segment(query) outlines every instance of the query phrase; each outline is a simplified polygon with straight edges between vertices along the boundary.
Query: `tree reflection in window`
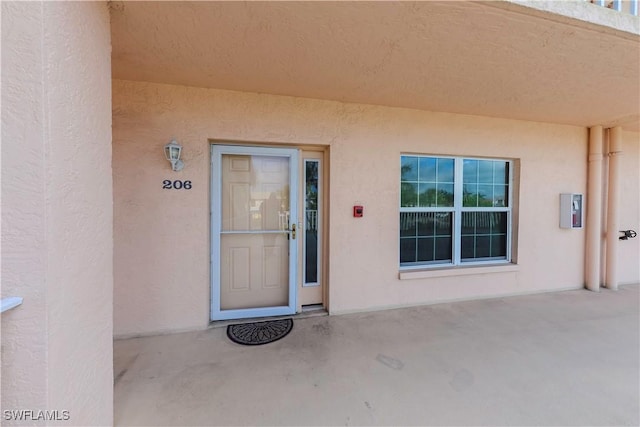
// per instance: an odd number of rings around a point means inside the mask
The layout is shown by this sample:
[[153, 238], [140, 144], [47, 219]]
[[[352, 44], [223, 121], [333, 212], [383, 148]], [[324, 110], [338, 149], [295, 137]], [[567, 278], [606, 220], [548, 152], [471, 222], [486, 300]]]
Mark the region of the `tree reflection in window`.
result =
[[318, 200], [319, 194], [319, 160], [305, 160], [305, 225], [304, 229], [305, 265], [305, 284], [318, 283], [318, 266], [319, 244], [318, 234], [320, 217]]
[[408, 156], [402, 156], [401, 167], [401, 207], [452, 207], [454, 200], [454, 159]]
[[[400, 199], [400, 264], [405, 266], [424, 264], [455, 264], [466, 262], [509, 260], [509, 227], [511, 211], [509, 196], [510, 164], [509, 160], [499, 160], [464, 158], [450, 158], [410, 155], [402, 155], [401, 160]], [[458, 228], [452, 226], [457, 218]], [[459, 174], [456, 181], [456, 168]]]

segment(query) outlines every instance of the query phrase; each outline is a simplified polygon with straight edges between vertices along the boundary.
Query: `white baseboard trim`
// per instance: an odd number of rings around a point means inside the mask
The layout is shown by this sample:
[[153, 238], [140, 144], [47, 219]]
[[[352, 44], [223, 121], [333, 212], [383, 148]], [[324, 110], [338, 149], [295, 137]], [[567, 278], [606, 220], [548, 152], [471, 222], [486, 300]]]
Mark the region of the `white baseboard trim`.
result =
[[369, 308], [329, 311], [329, 315], [341, 315], [363, 313], [369, 312], [391, 310], [405, 308], [417, 307], [451, 303], [493, 299], [523, 296], [559, 292], [572, 291], [585, 289], [583, 285], [577, 286], [565, 287], [518, 292], [511, 292], [500, 294], [495, 294], [487, 295], [445, 299], [416, 303], [400, 304], [377, 306]]
[[207, 325], [183, 328], [171, 329], [164, 329], [148, 331], [140, 332], [134, 332], [118, 334], [114, 334], [113, 340], [122, 340], [155, 336], [167, 335], [179, 333], [199, 331], [205, 330], [209, 328], [209, 324], [205, 324]]

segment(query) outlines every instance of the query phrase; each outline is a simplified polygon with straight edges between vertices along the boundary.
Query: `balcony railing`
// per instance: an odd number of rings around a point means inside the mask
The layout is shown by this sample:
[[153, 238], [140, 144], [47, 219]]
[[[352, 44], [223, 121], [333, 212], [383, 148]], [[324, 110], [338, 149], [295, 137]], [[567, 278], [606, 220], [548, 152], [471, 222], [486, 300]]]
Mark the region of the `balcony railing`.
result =
[[586, 0], [596, 5], [609, 8], [616, 11], [630, 13], [631, 15], [638, 16], [638, 0]]

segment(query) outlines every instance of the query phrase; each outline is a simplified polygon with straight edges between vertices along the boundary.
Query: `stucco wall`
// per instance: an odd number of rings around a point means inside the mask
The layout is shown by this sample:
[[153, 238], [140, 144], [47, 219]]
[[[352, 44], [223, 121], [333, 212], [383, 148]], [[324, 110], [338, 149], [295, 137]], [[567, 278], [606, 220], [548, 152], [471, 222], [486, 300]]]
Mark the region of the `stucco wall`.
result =
[[46, 280], [46, 263], [47, 253], [44, 208], [46, 175], [43, 134], [45, 126], [43, 90], [42, 25], [43, 15], [42, 4], [34, 2], [2, 2], [2, 60], [1, 81], [2, 87], [1, 206], [2, 210], [1, 223], [2, 230], [1, 253], [1, 292], [3, 297], [22, 296], [26, 304], [1, 315], [2, 369], [0, 406], [2, 410], [25, 408], [46, 408], [47, 339]]
[[[620, 162], [621, 172], [621, 181], [620, 196], [621, 204], [619, 214], [619, 225], [622, 230], [633, 229], [640, 234], [640, 133], [623, 132], [622, 158]], [[620, 242], [619, 255], [619, 283], [640, 283], [640, 237]]]
[[[209, 316], [209, 194], [210, 160], [208, 139], [304, 145], [311, 144], [330, 146], [330, 311], [334, 313], [463, 299], [583, 287], [584, 279], [584, 230], [565, 230], [558, 228], [559, 193], [586, 191], [587, 129], [576, 127], [296, 98], [116, 80], [113, 84], [114, 186], [114, 332], [117, 337], [207, 327]], [[403, 152], [517, 158], [521, 165], [517, 271], [399, 280], [398, 249], [399, 155]], [[184, 146], [185, 169], [173, 173], [161, 150], [174, 136]], [[163, 179], [192, 180], [194, 189], [187, 191], [162, 190]], [[365, 218], [355, 220], [350, 212], [356, 201], [365, 206]], [[638, 281], [638, 273], [624, 268], [624, 281]], [[637, 161], [628, 156], [625, 167], [637, 170]], [[624, 250], [625, 257], [633, 257], [636, 249]]]
[[62, 423], [68, 425], [111, 425], [113, 418], [112, 306], [113, 263], [112, 210], [110, 33], [107, 4], [103, 2], [2, 2], [2, 296], [24, 296], [24, 305], [2, 315], [2, 410], [32, 410], [67, 411], [71, 420]]

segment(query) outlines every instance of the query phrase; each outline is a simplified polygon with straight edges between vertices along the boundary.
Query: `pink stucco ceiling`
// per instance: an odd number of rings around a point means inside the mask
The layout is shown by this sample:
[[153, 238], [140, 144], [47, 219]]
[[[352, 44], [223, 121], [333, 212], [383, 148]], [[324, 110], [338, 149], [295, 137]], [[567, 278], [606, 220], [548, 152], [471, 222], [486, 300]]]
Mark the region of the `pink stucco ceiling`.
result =
[[630, 130], [638, 130], [640, 107], [640, 42], [637, 34], [617, 32], [569, 20], [554, 19], [539, 13], [527, 13], [526, 8], [471, 2], [112, 2], [111, 8], [114, 78], [297, 96], [304, 97], [588, 126], [598, 124], [621, 125]]

